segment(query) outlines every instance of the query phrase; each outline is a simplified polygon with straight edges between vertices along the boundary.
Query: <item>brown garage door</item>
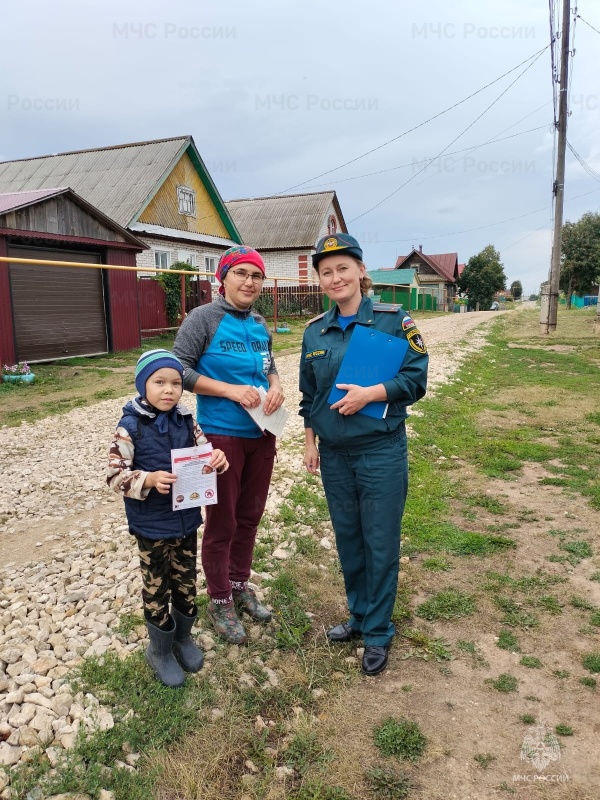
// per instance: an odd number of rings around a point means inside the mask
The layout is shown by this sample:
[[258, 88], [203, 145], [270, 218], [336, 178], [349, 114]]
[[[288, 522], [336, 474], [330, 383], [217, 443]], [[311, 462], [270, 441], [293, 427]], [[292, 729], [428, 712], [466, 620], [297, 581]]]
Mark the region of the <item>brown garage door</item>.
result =
[[[103, 353], [108, 351], [102, 277], [102, 270], [96, 269], [10, 264], [9, 273], [14, 322], [17, 357], [19, 361], [49, 360], [80, 355]], [[100, 254], [80, 253], [10, 246], [7, 254], [16, 258], [33, 258], [37, 259], [101, 263]]]

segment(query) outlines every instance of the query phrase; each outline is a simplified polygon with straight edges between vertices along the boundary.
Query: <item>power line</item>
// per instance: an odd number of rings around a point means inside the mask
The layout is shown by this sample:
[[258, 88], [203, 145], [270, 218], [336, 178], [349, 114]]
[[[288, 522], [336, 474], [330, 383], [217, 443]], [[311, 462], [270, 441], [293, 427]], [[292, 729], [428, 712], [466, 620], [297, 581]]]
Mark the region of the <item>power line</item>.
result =
[[[500, 93], [484, 111], [480, 114], [456, 137], [433, 158], [428, 162], [430, 163], [438, 158], [455, 142], [460, 138], [484, 116], [536, 62], [539, 59], [546, 48], [544, 48], [530, 64]], [[419, 170], [408, 180], [394, 191], [366, 211], [358, 215], [349, 222], [351, 223], [373, 211], [399, 192], [427, 168], [427, 164]]]
[[576, 17], [578, 19], [579, 19], [593, 30], [600, 35], [600, 31], [584, 19], [581, 15], [577, 13], [577, 9], [575, 9]]
[[325, 176], [361, 159], [381, 149], [429, 123], [461, 105], [521, 67], [523, 65], [535, 58], [536, 59], [548, 48], [548, 44], [546, 46], [478, 90], [447, 108], [413, 127], [360, 155], [331, 169], [305, 180], [286, 189], [275, 193], [276, 195], [283, 194]]
[[589, 165], [579, 154], [572, 146], [568, 140], [567, 142], [567, 146], [572, 153], [588, 175], [594, 179], [600, 181], [600, 174]]
[[[306, 187], [315, 189], [321, 186], [328, 186], [351, 181], [367, 177], [370, 177], [401, 169], [421, 164], [426, 162], [431, 163], [431, 158], [426, 158], [421, 160], [399, 165], [389, 168], [346, 178], [334, 179], [324, 183]], [[469, 152], [480, 147], [501, 142], [513, 138], [532, 132], [548, 128], [548, 125], [543, 125], [501, 138], [493, 138], [481, 143], [460, 150], [452, 151], [445, 154], [448, 156]]]
[[[530, 216], [543, 211], [551, 210], [552, 206], [545, 206], [529, 212], [474, 228], [434, 235], [422, 234], [413, 235], [407, 238], [390, 240], [381, 240], [376, 244], [412, 241], [419, 239], [424, 241], [458, 235], [463, 233], [483, 230], [501, 224]], [[600, 189], [594, 189], [565, 199], [568, 202], [593, 193], [600, 191]], [[541, 229], [540, 228], [522, 238], [526, 238]], [[549, 223], [545, 223], [540, 227], [544, 227]]]

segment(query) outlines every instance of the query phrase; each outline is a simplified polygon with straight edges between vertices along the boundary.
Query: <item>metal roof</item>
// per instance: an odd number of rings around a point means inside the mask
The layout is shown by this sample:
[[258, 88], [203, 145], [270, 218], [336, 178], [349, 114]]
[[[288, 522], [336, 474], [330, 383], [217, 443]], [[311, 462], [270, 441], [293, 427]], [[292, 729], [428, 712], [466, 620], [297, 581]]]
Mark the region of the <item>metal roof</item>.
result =
[[[132, 233], [68, 187], [57, 188], [5, 193], [0, 194], [0, 215], [4, 216], [29, 206], [44, 202], [52, 198], [64, 195], [87, 212], [91, 216], [100, 221], [103, 225], [116, 232], [128, 242], [142, 249], [148, 249], [148, 246]], [[68, 239], [69, 235], [65, 233], [61, 234], [56, 234], [45, 231], [36, 231], [25, 229], [24, 233], [33, 238], [39, 238], [38, 234], [49, 238]], [[88, 237], [75, 237], [80, 241], [86, 240], [90, 243], [98, 243], [99, 240]]]
[[0, 214], [4, 214], [17, 209], [39, 202], [39, 201], [65, 192], [65, 188], [53, 188], [49, 189], [17, 192], [4, 193], [0, 194]]
[[0, 191], [11, 192], [52, 188], [58, 186], [68, 186], [101, 211], [125, 228], [145, 204], [161, 179], [172, 167], [179, 156], [191, 142], [190, 135], [174, 138], [44, 156], [0, 163]]
[[375, 285], [385, 286], [402, 285], [409, 285], [413, 282], [416, 270], [407, 268], [408, 269], [383, 269], [367, 271], [367, 275]]
[[407, 256], [401, 256], [397, 258], [396, 264], [396, 268], [401, 268], [402, 264], [414, 255], [419, 256], [447, 282], [454, 284], [458, 261], [457, 253], [447, 253], [430, 255], [424, 253], [420, 250], [413, 249]]
[[232, 200], [225, 203], [245, 243], [254, 248], [263, 249], [313, 248], [325, 223], [325, 217], [333, 202], [338, 220], [344, 233], [347, 229], [334, 191], [322, 192], [281, 196], [273, 196]]

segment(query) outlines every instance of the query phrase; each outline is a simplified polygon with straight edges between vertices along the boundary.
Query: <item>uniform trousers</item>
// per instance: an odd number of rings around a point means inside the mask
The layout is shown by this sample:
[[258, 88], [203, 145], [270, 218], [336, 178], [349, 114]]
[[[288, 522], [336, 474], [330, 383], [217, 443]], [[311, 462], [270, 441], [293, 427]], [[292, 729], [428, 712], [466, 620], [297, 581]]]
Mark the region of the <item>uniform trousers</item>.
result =
[[397, 589], [399, 565], [401, 522], [408, 489], [407, 445], [405, 427], [404, 423], [375, 448], [356, 454], [338, 446], [333, 448], [321, 439], [319, 443], [321, 473], [342, 569], [350, 614], [349, 625], [362, 633], [365, 645], [388, 646], [395, 632], [395, 627], [391, 620]]

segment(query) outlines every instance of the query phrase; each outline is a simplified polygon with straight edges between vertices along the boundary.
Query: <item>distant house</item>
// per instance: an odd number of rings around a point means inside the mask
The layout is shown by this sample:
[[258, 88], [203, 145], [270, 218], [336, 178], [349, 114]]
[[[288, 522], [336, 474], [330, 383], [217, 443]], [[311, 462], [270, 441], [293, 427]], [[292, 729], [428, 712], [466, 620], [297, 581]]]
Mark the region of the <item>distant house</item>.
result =
[[191, 135], [172, 138], [77, 151], [0, 163], [0, 193], [68, 186], [107, 216], [142, 240], [149, 247], [137, 256], [137, 266], [165, 268], [177, 261], [187, 261], [201, 271], [214, 273], [220, 254], [229, 247], [242, 242], [242, 238], [202, 160]]
[[[383, 268], [383, 269], [368, 271], [367, 275], [373, 283], [374, 296], [382, 301], [402, 305], [404, 310], [416, 310], [419, 306], [419, 291], [421, 284], [416, 269], [401, 269]], [[424, 301], [420, 301], [422, 306]]]
[[429, 254], [424, 254], [420, 245], [418, 250], [414, 248], [408, 255], [398, 257], [395, 265], [395, 269], [413, 268], [417, 271], [418, 277], [422, 286], [427, 288], [437, 299], [438, 310], [448, 310], [448, 306], [452, 306], [457, 292], [457, 281], [459, 274], [457, 253]]
[[0, 194], [0, 255], [7, 258], [75, 262], [92, 265], [110, 264], [131, 267], [134, 271], [79, 267], [62, 267], [0, 262], [0, 363], [14, 364], [18, 361], [35, 361], [102, 353], [139, 346], [140, 340], [135, 264], [136, 257], [148, 246], [67, 187]]
[[346, 233], [347, 229], [335, 191], [240, 199], [225, 202], [226, 207], [243, 239], [244, 243], [260, 251], [267, 269], [267, 274], [289, 279], [290, 284], [318, 283], [317, 278], [312, 268], [311, 255], [317, 242], [322, 236], [341, 232]]

